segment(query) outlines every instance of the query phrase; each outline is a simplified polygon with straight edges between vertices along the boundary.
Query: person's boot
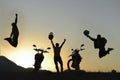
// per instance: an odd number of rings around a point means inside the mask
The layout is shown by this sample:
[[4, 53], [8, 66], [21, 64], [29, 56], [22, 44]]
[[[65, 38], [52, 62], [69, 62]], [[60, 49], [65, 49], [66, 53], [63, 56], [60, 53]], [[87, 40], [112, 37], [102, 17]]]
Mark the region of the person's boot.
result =
[[110, 51], [115, 50], [112, 48], [108, 48], [107, 52], [108, 50], [108, 55]]
[[11, 42], [11, 38], [5, 38], [3, 39], [9, 42]]

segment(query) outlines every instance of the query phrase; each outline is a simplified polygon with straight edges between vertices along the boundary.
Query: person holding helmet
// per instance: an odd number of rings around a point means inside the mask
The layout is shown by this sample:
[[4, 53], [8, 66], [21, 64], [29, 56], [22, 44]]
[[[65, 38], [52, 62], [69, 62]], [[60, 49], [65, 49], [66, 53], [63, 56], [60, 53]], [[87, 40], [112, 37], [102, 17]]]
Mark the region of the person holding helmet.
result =
[[107, 53], [108, 55], [110, 51], [114, 49], [112, 48], [108, 48], [106, 51], [105, 46], [107, 42], [107, 41], [103, 36], [102, 38], [100, 34], [98, 34], [96, 39], [91, 37], [89, 34], [89, 31], [87, 30], [86, 29], [83, 33], [84, 35], [94, 42], [94, 47], [95, 49], [99, 49], [99, 57], [101, 58], [107, 55]]

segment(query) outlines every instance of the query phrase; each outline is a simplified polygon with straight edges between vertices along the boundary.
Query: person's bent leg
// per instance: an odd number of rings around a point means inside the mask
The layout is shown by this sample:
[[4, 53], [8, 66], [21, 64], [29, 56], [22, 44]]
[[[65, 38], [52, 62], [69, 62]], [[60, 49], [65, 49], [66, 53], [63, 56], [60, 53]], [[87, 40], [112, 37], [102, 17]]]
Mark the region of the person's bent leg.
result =
[[99, 49], [99, 58], [101, 58], [107, 55], [107, 54], [104, 48], [103, 49]]
[[4, 40], [8, 41], [10, 43], [12, 41], [10, 37], [8, 38], [4, 38]]
[[12, 47], [17, 47], [18, 41], [16, 40], [12, 40], [12, 38], [4, 38], [4, 40], [8, 41], [10, 45], [14, 46]]
[[107, 48], [109, 49], [105, 52], [108, 54], [111, 53], [109, 52], [115, 49], [111, 48]]
[[13, 38], [13, 42], [12, 46], [17, 47], [18, 43], [18, 38], [14, 37]]

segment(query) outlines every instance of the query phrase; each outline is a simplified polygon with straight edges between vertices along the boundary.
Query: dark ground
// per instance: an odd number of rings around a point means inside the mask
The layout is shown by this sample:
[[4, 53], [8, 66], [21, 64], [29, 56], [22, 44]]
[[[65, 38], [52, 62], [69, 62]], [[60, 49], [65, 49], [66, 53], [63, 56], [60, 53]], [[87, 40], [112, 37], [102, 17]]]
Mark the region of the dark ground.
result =
[[67, 70], [61, 73], [57, 73], [44, 70], [40, 70], [39, 72], [34, 72], [32, 68], [30, 68], [26, 69], [20, 66], [16, 65], [16, 63], [15, 63], [4, 56], [0, 56], [0, 80], [120, 80], [120, 73], [118, 73], [114, 70], [111, 70], [113, 71], [108, 73], [98, 72], [93, 72], [77, 71], [78, 72], [74, 71], [69, 71]]
[[108, 72], [110, 73], [96, 72], [90, 72], [76, 71], [78, 72], [72, 71], [65, 71], [61, 73], [57, 73], [48, 71], [42, 71], [36, 72], [30, 71], [26, 71], [24, 72], [10, 72], [12, 73], [8, 72], [1, 72], [0, 75], [0, 80], [120, 80], [120, 73], [114, 72], [116, 73]]

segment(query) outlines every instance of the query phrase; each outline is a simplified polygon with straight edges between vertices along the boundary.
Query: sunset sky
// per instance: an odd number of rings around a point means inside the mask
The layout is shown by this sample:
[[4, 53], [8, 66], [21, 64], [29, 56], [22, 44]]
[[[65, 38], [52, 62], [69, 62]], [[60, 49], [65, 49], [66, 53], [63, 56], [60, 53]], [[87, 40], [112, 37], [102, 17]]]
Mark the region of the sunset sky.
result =
[[[31, 67], [33, 67], [34, 61], [34, 56], [36, 52], [33, 50], [33, 46], [31, 45], [35, 44], [40, 48], [45, 49], [48, 47], [52, 47], [52, 46], [49, 39], [48, 40], [48, 35], [51, 31], [52, 32], [54, 33], [54, 37], [53, 41], [55, 42], [62, 43], [63, 40], [66, 39], [66, 42], [63, 47], [61, 52], [61, 56], [63, 60], [64, 66], [64, 70], [67, 69], [66, 65], [69, 58], [68, 56], [71, 54], [71, 49], [74, 48], [79, 48], [81, 44], [85, 44], [84, 48], [86, 49], [80, 53], [83, 59], [80, 65], [82, 70], [91, 71], [110, 71], [113, 69], [120, 71], [120, 39], [119, 35], [120, 33], [120, 0], [0, 0], [0, 55], [5, 56], [9, 59], [13, 61], [17, 64], [26, 68]], [[98, 49], [94, 49], [94, 47], [93, 42], [83, 35], [83, 31], [86, 30], [86, 29], [90, 31], [90, 35], [95, 38], [97, 34], [100, 34], [107, 39], [106, 50], [109, 46], [110, 47], [114, 48], [114, 50], [110, 52], [110, 54], [100, 59], [98, 56]], [[18, 13], [18, 25], [17, 23], [20, 32], [19, 39], [19, 43], [17, 47], [15, 48], [8, 44], [8, 42], [3, 39], [10, 36], [11, 30], [11, 23], [14, 22], [15, 18], [15, 13]], [[55, 72], [55, 68], [53, 60], [53, 49], [51, 49], [49, 54], [44, 54], [45, 58], [42, 64], [42, 69], [50, 70]]]

